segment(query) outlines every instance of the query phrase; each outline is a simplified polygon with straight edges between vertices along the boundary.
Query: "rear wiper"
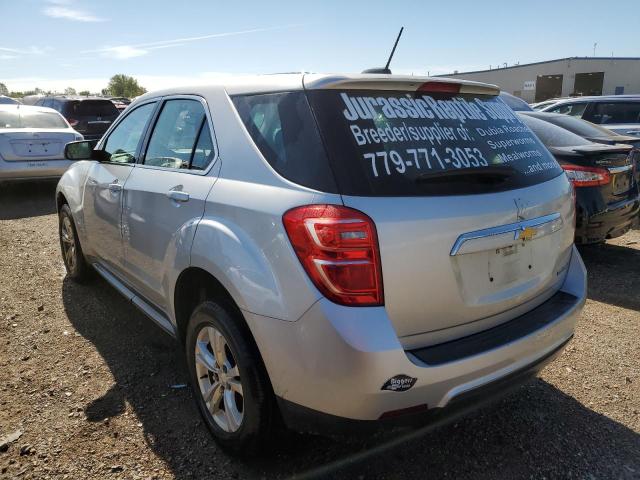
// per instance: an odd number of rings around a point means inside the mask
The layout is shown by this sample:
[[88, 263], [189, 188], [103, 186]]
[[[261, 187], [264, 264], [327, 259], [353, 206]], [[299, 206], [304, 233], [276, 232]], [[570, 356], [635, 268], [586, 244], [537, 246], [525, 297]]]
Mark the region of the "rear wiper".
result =
[[502, 165], [500, 166], [472, 167], [459, 169], [443, 170], [426, 173], [421, 174], [415, 178], [415, 183], [442, 182], [443, 180], [450, 181], [475, 181], [478, 183], [496, 183], [503, 182], [518, 172], [511, 166]]

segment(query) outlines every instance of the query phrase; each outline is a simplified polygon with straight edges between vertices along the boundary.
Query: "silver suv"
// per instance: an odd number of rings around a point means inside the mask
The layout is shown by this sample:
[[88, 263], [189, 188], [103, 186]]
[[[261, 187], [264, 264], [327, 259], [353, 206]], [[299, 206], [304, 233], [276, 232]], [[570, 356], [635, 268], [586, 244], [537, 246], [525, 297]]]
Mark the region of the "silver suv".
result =
[[94, 269], [183, 346], [198, 406], [217, 442], [234, 451], [245, 451], [261, 444], [281, 417], [289, 427], [310, 431], [335, 431], [342, 426], [393, 424], [454, 410], [454, 405], [474, 404], [534, 374], [569, 342], [586, 294], [585, 267], [573, 244], [575, 213], [573, 188], [552, 156], [489, 85], [439, 79], [381, 75], [285, 75], [230, 80], [224, 84], [166, 90], [143, 95], [123, 113], [95, 147], [87, 141], [67, 144], [66, 155], [77, 162], [64, 174], [57, 188], [61, 248], [69, 277], [81, 282]]

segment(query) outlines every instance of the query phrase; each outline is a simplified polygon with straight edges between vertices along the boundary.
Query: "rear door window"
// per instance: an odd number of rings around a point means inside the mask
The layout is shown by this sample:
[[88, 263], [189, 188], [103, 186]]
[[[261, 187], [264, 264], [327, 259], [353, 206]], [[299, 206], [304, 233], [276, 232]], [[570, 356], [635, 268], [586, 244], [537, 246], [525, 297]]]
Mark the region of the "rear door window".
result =
[[614, 102], [608, 103], [600, 102], [596, 102], [592, 112], [587, 120], [597, 124], [611, 124], [640, 123], [640, 102]]
[[343, 194], [365, 196], [405, 196], [485, 193], [529, 186], [558, 176], [563, 172], [554, 158], [511, 108], [496, 96], [473, 94], [430, 93], [382, 90], [311, 90], [308, 94], [340, 190]]
[[144, 164], [157, 167], [183, 169], [204, 170], [210, 164], [214, 157], [214, 148], [210, 129], [203, 105], [200, 101], [193, 99], [170, 99], [165, 102], [159, 115], [147, 146]]
[[584, 103], [579, 103], [563, 104], [547, 110], [549, 112], [558, 113], [578, 117], [582, 116], [588, 104], [589, 103], [583, 102]]

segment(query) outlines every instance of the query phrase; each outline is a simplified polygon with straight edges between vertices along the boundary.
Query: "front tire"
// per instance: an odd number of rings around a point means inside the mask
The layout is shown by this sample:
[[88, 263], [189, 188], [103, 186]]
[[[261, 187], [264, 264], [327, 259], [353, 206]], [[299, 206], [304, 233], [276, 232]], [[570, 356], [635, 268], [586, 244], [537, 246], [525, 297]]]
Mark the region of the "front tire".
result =
[[247, 332], [241, 328], [242, 321], [233, 309], [213, 301], [205, 301], [196, 308], [191, 317], [186, 332], [186, 357], [191, 384], [198, 407], [208, 428], [219, 445], [232, 453], [244, 455], [255, 452], [271, 434], [274, 402], [269, 381], [254, 343]]
[[90, 269], [84, 257], [69, 205], [65, 204], [60, 208], [59, 217], [59, 235], [61, 251], [63, 260], [68, 276], [74, 281], [78, 283], [84, 283], [90, 278]]

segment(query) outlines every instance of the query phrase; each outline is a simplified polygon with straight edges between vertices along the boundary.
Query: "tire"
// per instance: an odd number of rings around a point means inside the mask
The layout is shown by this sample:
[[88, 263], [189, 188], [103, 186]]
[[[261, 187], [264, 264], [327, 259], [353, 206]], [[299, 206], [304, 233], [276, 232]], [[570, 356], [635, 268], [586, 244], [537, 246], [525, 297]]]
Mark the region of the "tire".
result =
[[59, 214], [59, 236], [62, 258], [69, 278], [78, 283], [86, 283], [90, 278], [90, 267], [86, 261], [82, 251], [74, 221], [69, 206], [65, 203], [61, 208]]
[[[212, 301], [204, 301], [194, 311], [187, 326], [185, 351], [190, 381], [200, 413], [217, 443], [224, 449], [236, 455], [250, 455], [260, 449], [271, 435], [274, 422], [275, 401], [267, 374], [254, 342], [249, 333], [242, 328], [244, 322], [231, 307]], [[204, 400], [208, 392], [210, 400]]]

